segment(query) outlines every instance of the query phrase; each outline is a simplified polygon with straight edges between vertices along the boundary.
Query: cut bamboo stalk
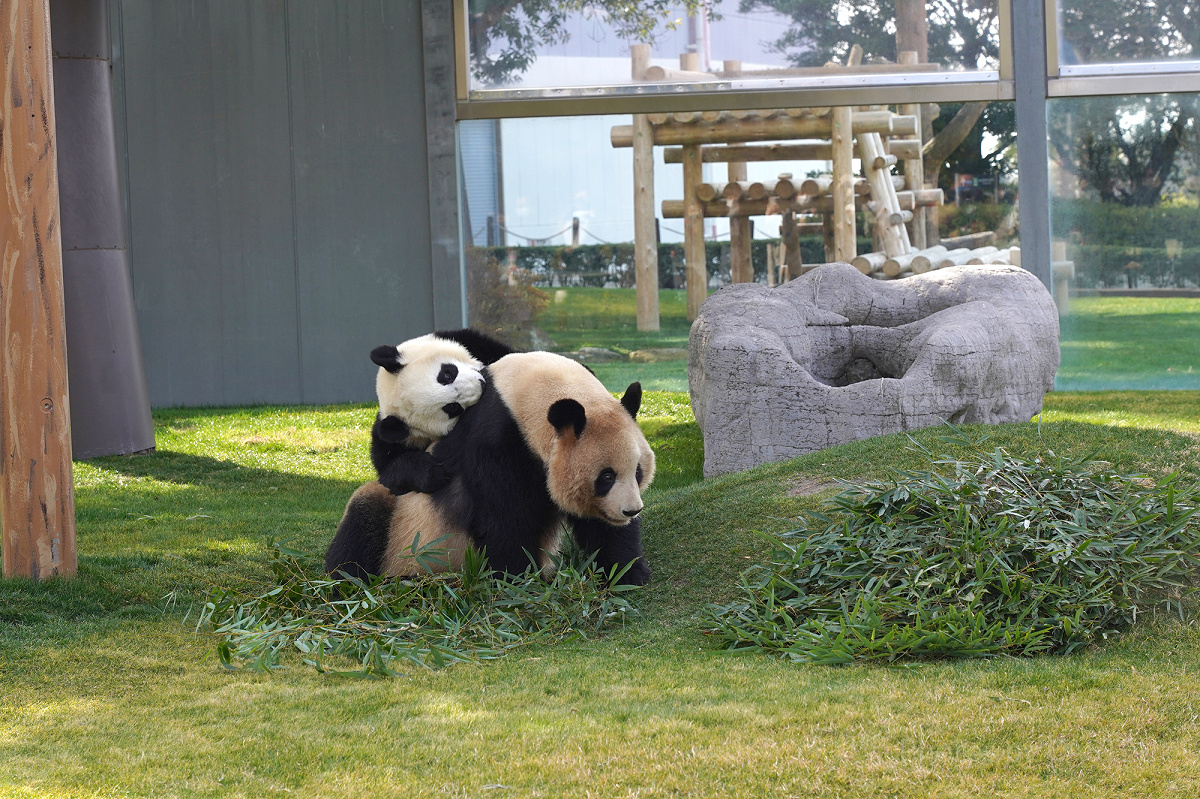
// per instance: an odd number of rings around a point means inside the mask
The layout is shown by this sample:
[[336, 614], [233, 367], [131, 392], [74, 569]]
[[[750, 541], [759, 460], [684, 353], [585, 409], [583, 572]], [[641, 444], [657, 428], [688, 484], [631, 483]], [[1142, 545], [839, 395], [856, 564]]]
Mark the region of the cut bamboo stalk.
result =
[[898, 256], [894, 259], [900, 268], [909, 267], [915, 273], [920, 274], [930, 271], [931, 267], [930, 259], [942, 256], [947, 252], [947, 248], [941, 245], [931, 247]]
[[670, 82], [685, 83], [714, 81], [718, 79], [717, 75], [705, 72], [665, 68], [661, 66], [651, 66], [644, 73], [643, 82]]
[[771, 194], [782, 199], [789, 199], [795, 196], [797, 193], [795, 182], [793, 181], [791, 173], [781, 173], [770, 188]]
[[[936, 269], [944, 258], [965, 255], [971, 251], [966, 248], [962, 248], [950, 249], [938, 244], [942, 251], [925, 254], [919, 253], [912, 259], [913, 272], [923, 273]], [[935, 248], [928, 248], [931, 250]]]
[[888, 153], [904, 161], [921, 158], [921, 142], [917, 139], [905, 139], [889, 138], [887, 145]]
[[883, 268], [888, 259], [886, 253], [878, 252], [874, 252], [858, 256], [851, 260], [851, 264], [862, 273], [868, 275]]
[[943, 269], [953, 266], [964, 265], [970, 260], [974, 251], [969, 249], [963, 252], [963, 247], [948, 253], [939, 260], [934, 267], [936, 269]]
[[829, 193], [833, 182], [833, 176], [828, 174], [823, 174], [815, 177], [811, 177], [804, 180], [800, 186], [799, 193], [804, 195], [815, 196]]
[[993, 246], [989, 246], [976, 249], [970, 252], [970, 257], [965, 263], [969, 265], [979, 265], [992, 263], [991, 258], [999, 255], [999, 249]]

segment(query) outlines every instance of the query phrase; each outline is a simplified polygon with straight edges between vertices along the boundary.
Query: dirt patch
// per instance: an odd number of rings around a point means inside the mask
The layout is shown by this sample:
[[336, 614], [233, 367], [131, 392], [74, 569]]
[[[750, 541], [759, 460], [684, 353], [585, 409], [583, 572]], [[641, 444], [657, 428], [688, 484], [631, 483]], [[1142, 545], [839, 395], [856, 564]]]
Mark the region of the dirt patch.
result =
[[830, 490], [842, 488], [841, 484], [830, 479], [803, 476], [789, 482], [787, 493], [791, 496], [810, 496]]

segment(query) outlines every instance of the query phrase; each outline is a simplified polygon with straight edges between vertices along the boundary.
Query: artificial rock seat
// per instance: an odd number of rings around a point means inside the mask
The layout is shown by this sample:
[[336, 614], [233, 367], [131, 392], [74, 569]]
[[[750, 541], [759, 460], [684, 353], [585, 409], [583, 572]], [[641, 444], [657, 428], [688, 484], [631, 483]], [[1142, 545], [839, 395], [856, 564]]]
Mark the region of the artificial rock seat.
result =
[[830, 263], [773, 289], [759, 284], [737, 284], [720, 290], [705, 301], [690, 332], [688, 370], [692, 407], [704, 438], [706, 477], [746, 469], [854, 440], [940, 424], [1025, 422], [1041, 411], [1043, 395], [1051, 389], [1059, 361], [1059, 317], [1052, 297], [1036, 276], [1022, 268], [1007, 266], [956, 266], [894, 281], [874, 280], [846, 263]]

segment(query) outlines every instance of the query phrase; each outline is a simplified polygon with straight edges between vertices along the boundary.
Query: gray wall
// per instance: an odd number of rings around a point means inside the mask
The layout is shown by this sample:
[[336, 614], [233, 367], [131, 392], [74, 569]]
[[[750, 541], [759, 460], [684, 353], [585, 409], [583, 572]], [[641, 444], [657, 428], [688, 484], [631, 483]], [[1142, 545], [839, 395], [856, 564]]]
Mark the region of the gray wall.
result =
[[367, 356], [372, 347], [429, 331], [434, 326], [435, 277], [432, 273], [420, 1], [409, 0], [112, 0], [115, 90], [128, 210], [131, 269], [151, 400], [153, 406], [331, 402], [373, 399], [373, 368]]

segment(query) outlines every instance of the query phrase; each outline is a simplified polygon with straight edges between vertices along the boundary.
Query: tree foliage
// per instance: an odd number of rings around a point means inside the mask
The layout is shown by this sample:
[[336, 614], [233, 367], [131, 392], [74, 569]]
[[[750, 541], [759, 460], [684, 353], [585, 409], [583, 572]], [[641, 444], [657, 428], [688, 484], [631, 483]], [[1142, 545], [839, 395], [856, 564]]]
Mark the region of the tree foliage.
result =
[[687, 13], [694, 13], [711, 4], [709, 0], [471, 0], [469, 4], [469, 29], [472, 70], [475, 76], [486, 83], [501, 83], [524, 71], [535, 61], [538, 47], [563, 43], [571, 37], [565, 25], [571, 16], [581, 13], [601, 17], [612, 27], [620, 38], [634, 42], [653, 43], [658, 26], [674, 29], [679, 22], [673, 18], [681, 5]]
[[[739, 7], [743, 12], [759, 9], [769, 9], [791, 18], [791, 27], [772, 44], [772, 49], [786, 55], [796, 66], [819, 66], [831, 60], [843, 63], [851, 47], [856, 43], [864, 49], [864, 61], [897, 60], [896, 30], [897, 8], [894, 0], [742, 0]], [[925, 4], [928, 29], [928, 61], [971, 69], [984, 68], [998, 60], [998, 12], [995, 0], [931, 0]]]

